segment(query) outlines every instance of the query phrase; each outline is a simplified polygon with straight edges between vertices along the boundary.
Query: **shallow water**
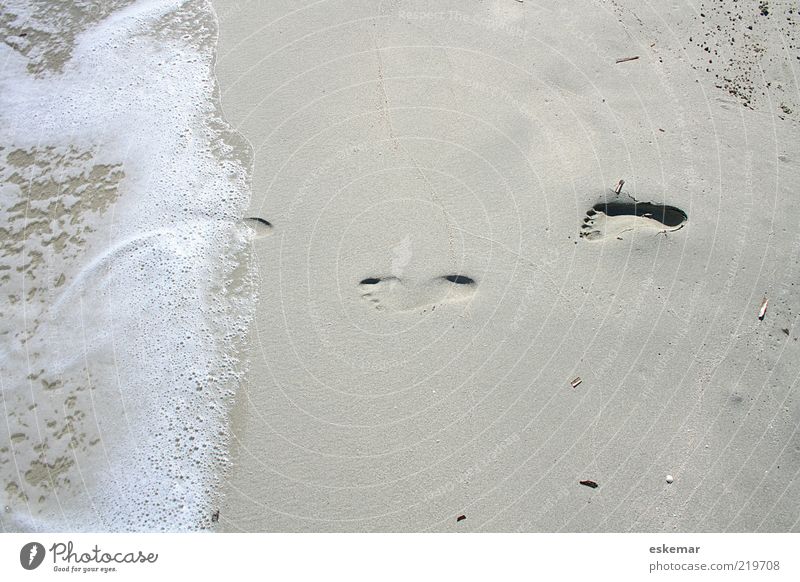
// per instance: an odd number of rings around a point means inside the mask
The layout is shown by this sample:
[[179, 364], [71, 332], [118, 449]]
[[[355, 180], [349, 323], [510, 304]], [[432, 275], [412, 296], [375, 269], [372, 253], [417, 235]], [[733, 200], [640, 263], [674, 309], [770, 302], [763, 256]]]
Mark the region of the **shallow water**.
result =
[[0, 389], [7, 427], [0, 427], [0, 530], [195, 530], [210, 527], [216, 486], [227, 457], [226, 414], [237, 379], [236, 345], [249, 319], [248, 285], [233, 277], [251, 235], [240, 219], [248, 201], [248, 151], [220, 115], [213, 68], [217, 26], [207, 2], [104, 2], [5, 4], [2, 22], [7, 43], [0, 45], [0, 184], [0, 221], [3, 229], [0, 310]]

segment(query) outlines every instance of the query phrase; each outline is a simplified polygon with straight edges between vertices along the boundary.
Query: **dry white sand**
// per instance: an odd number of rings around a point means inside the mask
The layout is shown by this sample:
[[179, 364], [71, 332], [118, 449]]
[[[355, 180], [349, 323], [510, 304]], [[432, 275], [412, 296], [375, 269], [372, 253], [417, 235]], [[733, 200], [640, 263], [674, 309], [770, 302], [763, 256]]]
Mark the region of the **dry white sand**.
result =
[[[253, 194], [249, 215], [267, 220], [251, 248], [261, 284], [256, 319], [249, 343], [250, 372], [232, 416], [233, 462], [219, 516], [222, 528], [238, 531], [800, 531], [799, 261], [800, 99], [798, 92], [800, 21], [795, 2], [650, 3], [628, 0], [557, 3], [513, 0], [420, 2], [326, 1], [305, 3], [213, 0], [220, 24], [217, 70], [225, 116], [254, 147]], [[689, 218], [678, 231], [658, 226], [652, 217], [589, 216], [593, 237], [580, 237], [587, 212], [600, 202], [633, 199], [679, 207]], [[770, 300], [763, 322], [756, 317], [764, 296]], [[620, 197], [612, 192], [619, 179], [626, 180]]]

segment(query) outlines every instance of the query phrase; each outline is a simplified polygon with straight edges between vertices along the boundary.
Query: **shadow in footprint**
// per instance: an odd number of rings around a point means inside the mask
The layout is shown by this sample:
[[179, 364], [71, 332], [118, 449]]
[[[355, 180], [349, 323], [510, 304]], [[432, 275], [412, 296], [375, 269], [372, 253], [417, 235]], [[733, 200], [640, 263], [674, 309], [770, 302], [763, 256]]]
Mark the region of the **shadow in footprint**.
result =
[[611, 236], [618, 236], [624, 232], [645, 229], [655, 230], [661, 232], [669, 232], [677, 230], [683, 227], [688, 218], [685, 212], [674, 206], [654, 204], [650, 202], [637, 202], [615, 201], [595, 204], [584, 219], [580, 235], [586, 239], [595, 241], [604, 239]]
[[474, 285], [475, 281], [471, 278], [466, 276], [460, 275], [447, 275], [442, 278], [452, 283], [460, 285]]
[[687, 220], [687, 216], [685, 212], [675, 207], [667, 205], [659, 205], [648, 202], [613, 202], [609, 203], [598, 203], [592, 209], [597, 212], [603, 212], [609, 216], [643, 216], [656, 220], [669, 227], [675, 227], [680, 225]]
[[474, 295], [477, 284], [473, 278], [463, 275], [446, 275], [419, 283], [414, 283], [395, 277], [369, 277], [361, 280], [358, 285], [362, 298], [378, 310], [399, 311], [408, 311], [428, 306], [463, 301], [469, 299]]

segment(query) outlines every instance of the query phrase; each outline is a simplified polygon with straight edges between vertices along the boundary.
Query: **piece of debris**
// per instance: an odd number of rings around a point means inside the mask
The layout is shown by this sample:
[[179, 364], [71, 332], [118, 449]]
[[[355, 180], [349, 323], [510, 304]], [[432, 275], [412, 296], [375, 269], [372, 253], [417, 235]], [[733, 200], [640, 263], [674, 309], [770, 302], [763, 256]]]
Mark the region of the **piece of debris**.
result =
[[461, 515], [457, 517], [456, 521], [459, 522], [466, 519], [466, 517], [465, 515]]
[[782, 328], [782, 330], [781, 330], [785, 335], [789, 336], [790, 334], [789, 329], [787, 328]]
[[582, 480], [578, 482], [580, 484], [594, 489], [599, 487], [599, 485], [595, 482], [591, 480]]
[[658, 128], [658, 131], [663, 132], [664, 132], [666, 131], [662, 128]]
[[220, 514], [219, 510], [217, 510], [212, 514], [211, 518], [211, 522], [213, 523], [217, 523], [219, 520], [219, 514]]
[[571, 385], [574, 389], [575, 388], [582, 383], [582, 379], [579, 377], [577, 377], [571, 381]]
[[674, 479], [672, 475], [668, 475], [667, 474], [666, 479], [667, 484], [672, 484], [674, 481]]
[[765, 296], [762, 301], [761, 306], [759, 310], [758, 317], [759, 320], [763, 320], [765, 316], [767, 309], [768, 304], [768, 300]]
[[620, 179], [614, 189], [615, 194], [620, 194], [622, 190], [622, 188], [625, 182], [624, 179]]
[[631, 57], [626, 57], [618, 59], [615, 61], [617, 64], [621, 63], [635, 60], [639, 59], [639, 56], [633, 56]]

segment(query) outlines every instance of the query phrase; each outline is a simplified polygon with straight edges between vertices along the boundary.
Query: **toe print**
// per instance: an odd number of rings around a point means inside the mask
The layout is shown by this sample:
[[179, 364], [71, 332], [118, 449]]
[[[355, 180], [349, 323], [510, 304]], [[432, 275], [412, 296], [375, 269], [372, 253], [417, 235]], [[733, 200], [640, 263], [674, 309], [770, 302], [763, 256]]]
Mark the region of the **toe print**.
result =
[[362, 279], [358, 285], [362, 298], [378, 310], [391, 309], [396, 310], [403, 300], [403, 298], [406, 294], [404, 283], [397, 277], [387, 277], [383, 278], [375, 277], [370, 277]]
[[640, 230], [648, 230], [660, 232], [669, 232], [677, 230], [683, 227], [688, 218], [685, 212], [673, 206], [655, 204], [648, 202], [610, 202], [596, 204], [592, 209], [588, 210], [582, 224], [580, 236], [592, 241], [599, 241], [610, 237], [614, 237], [626, 232]]

